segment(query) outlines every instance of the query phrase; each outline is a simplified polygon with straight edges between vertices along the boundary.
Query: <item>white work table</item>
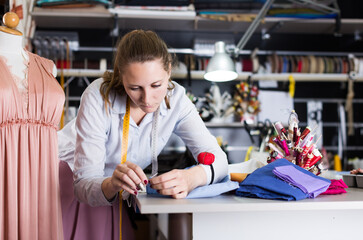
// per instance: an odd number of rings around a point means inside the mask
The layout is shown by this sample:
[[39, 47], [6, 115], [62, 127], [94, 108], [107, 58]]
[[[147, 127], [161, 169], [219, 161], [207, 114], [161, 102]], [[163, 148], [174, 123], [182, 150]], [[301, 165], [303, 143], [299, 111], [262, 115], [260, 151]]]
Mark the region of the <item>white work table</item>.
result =
[[223, 195], [213, 198], [191, 199], [182, 199], [160, 198], [149, 196], [145, 194], [140, 194], [136, 199], [137, 206], [142, 214], [167, 214], [192, 213], [192, 230], [193, 240], [206, 239], [210, 240], [215, 239], [282, 239], [296, 240], [300, 239], [339, 240], [351, 238], [358, 236], [363, 237], [360, 233], [363, 225], [363, 189], [353, 188], [349, 188], [346, 193], [338, 195], [321, 195], [314, 199], [308, 199], [297, 201], [293, 201], [271, 200], [252, 198], [239, 197], [234, 195]]

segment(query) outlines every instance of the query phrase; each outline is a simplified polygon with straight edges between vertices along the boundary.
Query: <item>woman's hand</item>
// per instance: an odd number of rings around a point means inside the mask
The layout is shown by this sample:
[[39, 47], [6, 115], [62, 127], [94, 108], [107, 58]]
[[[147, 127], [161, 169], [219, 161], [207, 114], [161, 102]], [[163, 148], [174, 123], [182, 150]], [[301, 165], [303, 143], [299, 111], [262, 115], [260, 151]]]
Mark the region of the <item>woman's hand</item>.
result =
[[104, 180], [101, 187], [104, 194], [107, 199], [110, 200], [122, 189], [130, 193], [130, 194], [137, 195], [137, 192], [139, 189], [138, 185], [141, 183], [146, 185], [148, 181], [146, 176], [142, 169], [137, 165], [131, 162], [126, 161], [124, 164], [119, 164], [114, 171], [112, 176]]
[[156, 177], [150, 179], [150, 184], [152, 188], [158, 190], [159, 193], [163, 195], [169, 195], [175, 198], [185, 198], [188, 194], [191, 191], [195, 188], [206, 184], [206, 174], [204, 170], [201, 166], [196, 166], [186, 170], [181, 170], [175, 169], [171, 171]]
[[351, 170], [350, 173], [353, 174], [363, 174], [363, 169], [359, 168], [357, 169]]

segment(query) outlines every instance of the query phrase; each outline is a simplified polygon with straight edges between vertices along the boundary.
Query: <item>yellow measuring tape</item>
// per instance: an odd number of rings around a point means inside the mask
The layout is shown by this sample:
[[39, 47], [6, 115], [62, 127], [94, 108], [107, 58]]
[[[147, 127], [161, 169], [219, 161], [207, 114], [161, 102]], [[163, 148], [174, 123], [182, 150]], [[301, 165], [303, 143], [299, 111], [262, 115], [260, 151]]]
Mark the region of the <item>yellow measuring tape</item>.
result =
[[[121, 149], [121, 164], [123, 164], [126, 162], [127, 158], [128, 137], [129, 130], [130, 114], [130, 101], [128, 97], [127, 96], [126, 105], [126, 113], [124, 117], [123, 124], [122, 138]], [[120, 240], [122, 240], [122, 197], [121, 197], [123, 189], [119, 193], [119, 212], [120, 216], [119, 227]]]

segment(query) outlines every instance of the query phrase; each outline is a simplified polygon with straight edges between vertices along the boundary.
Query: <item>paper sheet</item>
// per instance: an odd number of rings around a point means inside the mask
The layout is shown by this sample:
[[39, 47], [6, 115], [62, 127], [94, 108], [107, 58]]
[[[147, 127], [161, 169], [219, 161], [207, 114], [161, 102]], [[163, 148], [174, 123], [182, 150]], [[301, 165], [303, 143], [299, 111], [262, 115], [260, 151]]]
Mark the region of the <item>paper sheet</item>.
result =
[[258, 121], [265, 121], [263, 120], [268, 119], [273, 123], [279, 120], [283, 125], [287, 125], [290, 112], [294, 109], [294, 105], [293, 100], [287, 92], [277, 91], [272, 91], [260, 90], [259, 93], [258, 98], [261, 104], [261, 111], [258, 115]]

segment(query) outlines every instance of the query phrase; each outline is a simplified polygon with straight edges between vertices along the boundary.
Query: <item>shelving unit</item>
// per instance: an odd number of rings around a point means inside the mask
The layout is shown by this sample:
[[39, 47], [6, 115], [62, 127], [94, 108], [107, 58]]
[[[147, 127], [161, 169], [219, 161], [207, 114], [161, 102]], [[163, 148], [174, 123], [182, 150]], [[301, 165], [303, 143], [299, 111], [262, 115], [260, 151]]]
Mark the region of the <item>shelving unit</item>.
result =
[[[234, 81], [246, 80], [250, 76], [252, 80], [262, 80], [260, 81], [268, 80], [285, 81], [289, 81], [289, 77], [292, 76], [296, 81], [307, 82], [311, 81], [318, 82], [316, 81], [331, 82], [342, 82], [350, 80], [348, 74], [321, 74], [299, 73], [282, 73], [260, 74], [255, 74], [251, 72], [244, 72], [239, 74], [237, 79]], [[64, 69], [62, 74], [66, 77], [101, 77], [105, 71], [91, 69]], [[191, 78], [194, 80], [203, 80], [204, 71], [191, 71]], [[181, 79], [185, 79], [187, 76], [187, 72], [181, 71], [173, 71], [172, 74], [172, 78]], [[358, 75], [355, 81], [359, 82], [363, 82], [363, 75]], [[61, 73], [61, 70], [58, 70], [58, 77]], [[110, 68], [109, 71], [113, 71]]]
[[[101, 28], [108, 29], [114, 27], [116, 18], [119, 28], [124, 29], [142, 28], [158, 30], [185, 31], [192, 31], [196, 30], [201, 31], [226, 32], [244, 32], [249, 26], [250, 22], [237, 22], [219, 21], [197, 16], [190, 16], [190, 14], [168, 14], [156, 16], [145, 11], [145, 14], [116, 14], [101, 6], [96, 7], [84, 9], [44, 9], [35, 7], [32, 13], [32, 17], [36, 22], [38, 27], [49, 28]], [[277, 24], [281, 25], [274, 33], [329, 34], [333, 34], [335, 27], [335, 19], [310, 19], [266, 17], [263, 23], [255, 30], [260, 33], [262, 29], [270, 29]], [[363, 19], [341, 19], [340, 34], [353, 34], [356, 32], [363, 32]]]
[[[213, 20], [188, 13], [184, 15], [180, 13], [173, 15], [169, 13], [156, 16], [147, 12], [142, 14], [128, 12], [116, 13], [101, 6], [84, 9], [50, 9], [34, 8], [32, 15], [37, 27], [41, 29], [68, 30], [76, 31], [80, 29], [92, 29], [104, 31], [116, 29], [120, 30], [139, 29], [150, 29], [168, 36], [180, 38], [179, 43], [188, 43], [189, 45], [177, 46], [169, 51], [179, 54], [191, 54], [201, 58], [211, 56], [213, 52], [205, 52], [201, 54], [191, 49], [190, 40], [199, 34], [204, 36], [209, 34], [224, 35], [232, 35], [237, 38], [244, 33], [250, 24], [249, 22], [233, 22]], [[264, 30], [268, 31], [274, 28], [273, 35], [306, 35], [333, 36], [336, 24], [335, 19], [299, 19], [267, 17], [257, 28], [256, 33], [260, 33]], [[341, 86], [348, 82], [349, 78], [348, 74], [321, 74], [299, 73], [282, 73], [260, 74], [249, 72], [241, 72], [236, 81], [247, 80], [250, 76], [250, 80], [263, 81], [274, 80], [280, 82], [289, 82], [289, 76], [293, 76], [297, 86], [304, 86], [317, 83], [330, 84], [336, 88], [341, 82]], [[207, 127], [217, 135], [223, 131], [232, 136], [235, 143], [230, 142], [227, 149], [242, 156], [251, 143], [243, 124], [239, 123], [218, 123], [208, 122]], [[296, 42], [296, 48], [291, 51], [258, 51], [256, 55], [260, 56], [276, 54], [280, 56], [310, 56], [308, 55], [335, 57], [347, 57], [350, 53], [357, 57], [363, 57], [363, 51], [344, 52], [340, 50], [333, 52], [304, 51], [298, 47], [303, 43]], [[350, 41], [354, 41], [355, 34], [363, 33], [363, 19], [341, 19], [340, 34], [351, 37]], [[62, 73], [65, 77], [83, 77], [96, 78], [101, 77], [104, 71], [93, 69], [65, 69]], [[76, 50], [84, 55], [88, 52], [106, 52], [110, 54], [114, 49], [108, 45], [104, 47], [89, 47], [81, 46]], [[196, 71], [192, 70], [189, 77], [199, 86], [204, 85], [203, 80], [204, 71]], [[172, 79], [188, 79], [188, 72], [176, 70], [172, 72]], [[324, 128], [339, 129], [339, 124], [335, 122], [324, 122]], [[361, 146], [344, 146], [344, 151], [363, 151]], [[357, 75], [353, 81], [358, 88], [363, 80], [363, 75]], [[240, 55], [246, 57], [252, 55], [250, 50], [239, 51]], [[362, 128], [362, 121], [358, 121], [353, 124], [356, 129]], [[73, 101], [80, 101], [78, 95], [68, 98]], [[336, 151], [336, 146], [326, 146], [327, 150]], [[178, 151], [185, 151], [182, 146], [176, 144]], [[307, 96], [310, 100], [314, 100], [317, 96]], [[296, 99], [295, 104], [306, 104]], [[354, 104], [360, 104], [360, 99], [355, 99]], [[271, 49], [278, 49], [278, 43], [274, 43], [277, 47]], [[58, 77], [62, 71], [58, 70]], [[343, 87], [340, 91], [347, 91]], [[329, 114], [337, 115], [330, 112]]]

